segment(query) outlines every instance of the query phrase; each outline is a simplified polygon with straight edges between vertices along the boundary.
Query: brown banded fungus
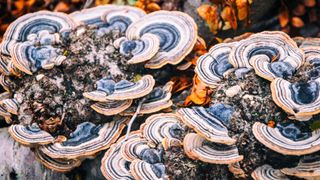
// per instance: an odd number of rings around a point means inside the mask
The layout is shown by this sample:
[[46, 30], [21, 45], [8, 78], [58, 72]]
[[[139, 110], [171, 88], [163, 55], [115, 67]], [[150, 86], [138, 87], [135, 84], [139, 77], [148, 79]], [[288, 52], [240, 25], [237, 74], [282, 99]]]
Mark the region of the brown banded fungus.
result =
[[285, 168], [281, 169], [281, 172], [285, 174], [290, 176], [294, 176], [300, 178], [308, 179], [315, 178], [319, 178], [320, 176], [320, 157], [316, 155], [309, 155], [311, 156], [306, 156], [301, 158], [300, 161], [296, 167], [290, 168]]
[[134, 100], [128, 99], [130, 100], [121, 100], [117, 101], [111, 100], [104, 102], [99, 102], [95, 103], [90, 107], [93, 109], [97, 112], [104, 115], [109, 116], [115, 115], [120, 113], [129, 108], [131, 105], [133, 101]]
[[[172, 106], [171, 95], [172, 88], [173, 86], [173, 82], [169, 81], [171, 82], [166, 83], [163, 87], [157, 87], [152, 90], [149, 94], [145, 96], [145, 100], [141, 106], [139, 113], [140, 114], [149, 114], [157, 112], [168, 108]], [[137, 108], [137, 106], [131, 106], [131, 107], [125, 110], [120, 114], [122, 115], [132, 115], [136, 112]]]
[[126, 138], [123, 136], [117, 140], [117, 142], [110, 147], [105, 154], [102, 160], [101, 161], [101, 168], [100, 168], [103, 174], [106, 178], [111, 180], [114, 179], [123, 179], [130, 180], [134, 179], [130, 171], [130, 162], [124, 159], [121, 152], [121, 148], [124, 142], [133, 138], [139, 138], [140, 136], [140, 131], [135, 131], [130, 133], [130, 135]]
[[75, 159], [55, 159], [48, 156], [42, 152], [38, 149], [35, 149], [34, 153], [37, 160], [46, 167], [55, 171], [60, 172], [68, 172], [77, 167], [81, 165], [81, 160]]
[[97, 89], [97, 90], [90, 92], [86, 92], [82, 95], [89, 99], [96, 101], [105, 102], [109, 100], [121, 100], [134, 99], [142, 97], [148, 94], [152, 91], [154, 84], [155, 86], [155, 81], [151, 75], [145, 75], [138, 81], [134, 83], [126, 80], [122, 80], [116, 83], [111, 79], [107, 78], [102, 79], [100, 80], [96, 83]]
[[10, 24], [3, 37], [3, 41], [0, 45], [0, 52], [7, 55], [11, 55], [11, 49], [15, 43], [28, 41], [34, 43], [38, 43], [42, 45], [50, 45], [56, 43], [58, 40], [56, 32], [64, 36], [71, 30], [76, 27], [77, 23], [71, 18], [67, 15], [63, 13], [56, 12], [42, 11], [38, 11], [40, 12], [31, 13], [20, 17], [12, 23]]
[[[145, 123], [140, 126], [140, 129], [142, 133], [144, 138], [146, 138], [147, 141], [155, 146], [161, 144], [165, 141], [166, 138], [170, 139], [171, 142], [175, 138], [177, 143], [178, 142], [182, 139], [182, 133], [184, 132], [184, 128], [181, 126], [182, 121], [179, 116], [176, 115], [171, 113], [159, 113], [161, 114], [156, 114], [151, 116], [146, 119]], [[181, 141], [180, 144], [182, 144]], [[170, 142], [169, 145], [170, 147]]]
[[207, 108], [200, 107], [186, 108], [182, 108], [178, 110], [178, 113], [185, 124], [197, 132], [197, 133], [210, 141], [230, 145], [235, 144], [236, 140], [229, 137], [228, 132], [227, 126], [234, 110], [231, 106], [218, 103]]
[[48, 132], [41, 130], [37, 124], [35, 123], [33, 123], [33, 124], [25, 126], [20, 124], [16, 125], [11, 125], [8, 130], [9, 134], [18, 142], [24, 145], [29, 146], [36, 146], [49, 144], [54, 142], [55, 138], [48, 133]]
[[109, 148], [111, 144], [115, 142], [119, 136], [125, 125], [126, 117], [121, 119], [116, 119], [109, 123], [102, 125], [95, 125], [89, 122], [85, 122], [78, 125], [76, 130], [72, 134], [71, 132], [70, 138], [63, 142], [57, 142], [53, 144], [41, 147], [40, 148], [41, 151], [52, 158], [72, 159], [89, 157], [94, 155], [100, 151]]
[[272, 128], [260, 122], [255, 122], [252, 128], [253, 133], [256, 139], [261, 143], [272, 150], [285, 155], [295, 155], [297, 156], [309, 154], [316, 152], [320, 150], [320, 132], [314, 131], [316, 132], [308, 133], [301, 132], [301, 130], [292, 124], [285, 126], [278, 125], [276, 128]]
[[266, 164], [264, 165], [259, 167], [254, 170], [251, 175], [254, 180], [289, 180], [289, 178], [279, 170], [275, 169], [273, 169], [270, 165]]
[[320, 96], [319, 92], [320, 88], [320, 77], [315, 80], [311, 80], [306, 83], [302, 82], [292, 83], [280, 78], [278, 78], [271, 82], [271, 87], [272, 97], [275, 103], [285, 111], [289, 114], [294, 116], [295, 119], [306, 120], [310, 119], [314, 115], [320, 113]]
[[218, 44], [212, 47], [209, 51], [209, 52], [204, 55], [203, 55], [197, 60], [197, 64], [195, 68], [195, 71], [201, 81], [206, 85], [212, 88], [215, 88], [219, 83], [222, 79], [225, 73], [229, 70], [233, 68], [233, 66], [228, 62], [228, 58], [231, 51], [233, 47], [237, 46], [237, 42], [233, 42], [235, 43], [224, 43]]
[[35, 46], [28, 42], [23, 42], [25, 43], [16, 43], [13, 47], [11, 52], [12, 62], [15, 67], [21, 71], [30, 75], [34, 72], [40, 69], [50, 69], [54, 67], [55, 65], [58, 66], [66, 59], [66, 57], [59, 54], [62, 54], [61, 50], [48, 45], [40, 46], [39, 47]]
[[239, 41], [237, 46], [234, 48], [232, 50], [229, 57], [229, 61], [233, 66], [235, 68], [240, 68], [244, 67], [248, 68], [252, 68], [255, 70], [256, 74], [270, 81], [276, 77], [287, 78], [291, 77], [296, 70], [301, 67], [304, 62], [304, 53], [289, 36], [282, 32], [278, 31], [273, 32], [269, 31], [265, 31], [260, 33], [254, 34], [246, 39]]
[[241, 161], [243, 158], [243, 156], [239, 154], [237, 147], [233, 145], [229, 146], [229, 145], [213, 143], [205, 143], [206, 139], [197, 134], [194, 133], [190, 133], [185, 136], [183, 143], [184, 151], [188, 157], [192, 159], [214, 164], [230, 164]]
[[161, 163], [151, 164], [147, 162], [137, 159], [133, 161], [130, 166], [131, 172], [133, 176], [136, 180], [164, 180], [169, 179], [166, 174], [165, 171], [165, 166]]
[[[192, 50], [197, 40], [197, 27], [193, 19], [185, 13], [172, 11], [173, 12], [165, 11], [159, 11], [148, 14], [139, 20], [131, 24], [128, 28], [126, 32], [126, 37], [135, 47], [137, 44], [137, 40], [141, 41], [144, 36], [149, 33], [155, 35], [159, 39], [160, 45], [159, 50], [145, 65], [146, 68], [157, 69], [167, 64], [171, 64], [175, 65], [181, 62]], [[126, 45], [127, 49], [129, 44], [124, 41], [122, 44]], [[147, 49], [151, 49], [150, 52], [154, 48], [146, 47]], [[141, 50], [138, 52], [145, 52], [147, 51]], [[136, 50], [133, 47], [132, 50]]]

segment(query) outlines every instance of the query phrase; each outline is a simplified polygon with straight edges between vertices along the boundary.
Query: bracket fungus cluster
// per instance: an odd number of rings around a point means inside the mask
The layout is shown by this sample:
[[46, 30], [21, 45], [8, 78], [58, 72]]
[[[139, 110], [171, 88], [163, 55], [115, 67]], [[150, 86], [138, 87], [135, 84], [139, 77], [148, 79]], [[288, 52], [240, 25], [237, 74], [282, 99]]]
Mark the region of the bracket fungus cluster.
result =
[[[217, 161], [210, 161], [210, 152], [215, 155], [219, 155], [219, 152], [215, 152], [203, 141], [208, 141], [228, 145], [229, 149], [220, 154], [225, 155], [224, 161], [230, 157], [239, 158], [239, 169], [251, 174], [253, 179], [289, 179], [286, 175], [306, 178], [309, 174], [295, 174], [291, 172], [309, 164], [304, 164], [305, 156], [318, 153], [320, 149], [319, 139], [319, 131], [312, 129], [310, 124], [316, 122], [320, 111], [319, 98], [319, 70], [318, 65], [320, 57], [319, 48], [319, 40], [310, 38], [291, 38], [283, 32], [272, 31], [266, 31], [261, 33], [251, 34], [239, 39], [229, 40], [214, 46], [205, 54], [198, 59], [195, 72], [201, 82], [213, 90], [212, 103], [208, 108], [198, 107], [186, 108], [177, 110], [185, 124], [192, 128], [196, 133], [188, 134], [184, 141], [184, 149], [189, 157], [212, 163]], [[239, 136], [239, 126], [247, 129], [249, 125], [249, 133], [253, 135], [252, 144], [261, 143], [266, 148], [279, 154], [272, 156], [267, 155], [268, 161], [258, 163], [253, 154], [257, 151], [252, 146], [244, 145], [246, 140], [240, 139], [245, 133]], [[274, 160], [275, 156], [281, 158], [288, 156], [298, 157], [303, 156], [299, 165], [295, 168], [289, 168], [284, 159], [282, 166]], [[227, 121], [220, 117], [226, 117], [226, 113], [220, 112], [214, 115], [213, 107], [220, 103], [230, 105], [234, 111], [229, 111], [230, 116]], [[255, 171], [247, 169], [249, 164], [256, 161], [258, 167]], [[241, 147], [240, 151], [244, 153], [244, 157], [240, 158], [236, 147]], [[314, 159], [310, 165], [314, 168], [318, 168]], [[265, 164], [275, 162], [275, 169]], [[250, 156], [251, 162], [245, 156]], [[310, 173], [314, 178], [316, 173]], [[229, 146], [235, 144], [233, 148]], [[235, 153], [231, 154], [232, 149]], [[262, 156], [260, 153], [255, 155]]]
[[181, 119], [176, 115], [171, 113], [161, 114], [162, 113], [149, 116], [143, 125], [141, 125], [140, 129], [122, 137], [106, 152], [102, 160], [101, 166], [101, 170], [107, 179], [168, 179], [163, 161], [163, 148], [174, 146], [181, 146], [182, 135], [184, 130]]

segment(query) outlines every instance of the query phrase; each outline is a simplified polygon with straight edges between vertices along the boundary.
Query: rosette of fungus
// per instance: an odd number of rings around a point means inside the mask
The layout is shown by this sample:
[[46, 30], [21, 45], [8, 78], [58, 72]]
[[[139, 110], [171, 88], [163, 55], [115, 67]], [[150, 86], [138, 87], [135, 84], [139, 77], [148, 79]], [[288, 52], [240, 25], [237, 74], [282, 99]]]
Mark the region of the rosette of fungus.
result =
[[165, 149], [167, 149], [172, 146], [179, 146], [183, 143], [180, 141], [182, 138], [182, 133], [184, 132], [184, 128], [181, 126], [182, 121], [179, 116], [176, 115], [171, 113], [159, 113], [161, 114], [156, 114], [151, 116], [146, 119], [145, 123], [140, 126], [140, 129], [142, 133], [144, 138], [148, 141], [148, 143], [153, 145], [154, 146], [161, 144], [163, 145]]
[[285, 168], [281, 169], [281, 172], [287, 175], [291, 176], [295, 176], [300, 178], [309, 179], [315, 178], [320, 176], [320, 157], [315, 155], [316, 156], [306, 156], [301, 158], [300, 161], [296, 167], [290, 168]]
[[126, 139], [124, 135], [114, 144], [113, 144], [105, 154], [101, 162], [101, 170], [104, 176], [108, 179], [127, 179], [129, 180], [134, 179], [130, 171], [130, 162], [124, 159], [122, 155], [120, 150], [124, 142], [133, 138], [139, 138], [140, 136], [140, 131], [135, 131], [130, 133], [130, 134]]
[[311, 80], [307, 82], [303, 82], [291, 83], [285, 80], [280, 78], [276, 78], [276, 79], [272, 81], [271, 86], [272, 98], [275, 103], [285, 111], [289, 114], [294, 116], [293, 118], [300, 120], [308, 120], [314, 115], [318, 114], [320, 111], [320, 92], [319, 94], [320, 87], [319, 82], [320, 84], [320, 77], [315, 80]]
[[298, 155], [296, 156], [310, 154], [316, 152], [320, 150], [320, 132], [304, 133], [300, 131], [297, 127], [292, 124], [287, 126], [277, 126], [276, 128], [272, 128], [260, 122], [257, 122], [253, 125], [252, 130], [254, 135], [258, 141], [274, 151], [286, 155]]
[[21, 71], [30, 75], [34, 72], [40, 69], [50, 69], [54, 67], [55, 65], [59, 66], [66, 58], [65, 56], [59, 54], [62, 54], [61, 50], [48, 45], [42, 46], [37, 47], [28, 42], [23, 42], [25, 43], [18, 43], [14, 44], [11, 52], [12, 62], [15, 67]]
[[40, 147], [41, 151], [52, 158], [63, 159], [69, 159], [84, 158], [92, 156], [102, 150], [109, 148], [112, 143], [114, 143], [119, 136], [125, 125], [126, 117], [121, 119], [116, 119], [111, 122], [107, 123], [103, 125], [95, 125], [89, 122], [85, 122], [78, 125], [76, 130], [72, 134], [71, 132], [70, 138], [63, 142], [57, 142], [53, 144], [45, 146]]
[[[192, 50], [197, 40], [197, 27], [193, 19], [185, 13], [172, 11], [173, 12], [165, 11], [158, 11], [149, 14], [140, 19], [129, 26], [126, 32], [127, 41], [120, 42], [120, 46], [126, 46], [122, 48], [129, 50], [129, 49], [136, 50], [137, 40], [141, 40], [145, 36], [150, 33], [156, 36], [150, 36], [150, 38], [157, 38], [158, 40], [160, 44], [158, 52], [150, 59], [150, 57], [144, 58], [143, 62], [149, 60], [145, 66], [145, 67], [155, 69], [160, 68], [167, 64], [172, 64], [174, 65], [180, 63]], [[151, 53], [155, 53], [155, 48], [145, 47]], [[144, 50], [139, 50], [139, 52], [143, 52], [143, 54], [149, 54]], [[139, 53], [134, 55], [141, 57]], [[133, 60], [138, 59], [133, 56]], [[134, 63], [136, 61], [128, 61]], [[131, 47], [128, 45], [132, 44]], [[143, 60], [138, 60], [140, 62]], [[155, 43], [157, 40], [154, 40]]]
[[11, 125], [8, 130], [9, 134], [18, 142], [24, 145], [29, 146], [35, 146], [44, 145], [48, 144], [53, 143], [55, 138], [48, 133], [48, 132], [41, 130], [37, 124], [35, 123], [33, 123], [33, 124], [25, 126], [20, 124], [16, 125]]
[[11, 49], [14, 44], [20, 42], [29, 41], [34, 43], [38, 43], [42, 45], [48, 45], [53, 44], [59, 41], [59, 37], [58, 33], [65, 35], [65, 33], [71, 31], [71, 29], [75, 28], [77, 24], [74, 21], [74, 20], [67, 15], [63, 13], [56, 12], [42, 11], [38, 11], [40, 12], [30, 13], [20, 17], [12, 23], [8, 27], [3, 37], [3, 40], [0, 46], [0, 49], [3, 54], [10, 55]]
[[99, 6], [87, 9], [84, 9], [70, 14], [71, 17], [77, 21], [82, 23], [86, 25], [95, 25], [101, 28], [105, 28], [105, 30], [109, 29], [110, 30], [116, 28], [124, 32], [131, 23], [134, 22], [147, 14], [142, 10], [141, 9], [129, 6], [109, 5], [102, 5], [104, 6]]
[[282, 32], [278, 31], [272, 32], [267, 31], [255, 34], [254, 34], [247, 38], [238, 42], [237, 46], [233, 48], [231, 52], [229, 57], [229, 61], [233, 66], [235, 68], [242, 68], [240, 67], [252, 68], [255, 70], [256, 74], [270, 81], [277, 77], [286, 78], [291, 77], [294, 72], [304, 63], [304, 54], [302, 50], [298, 48], [296, 44], [289, 36]]
[[77, 167], [81, 165], [81, 160], [75, 159], [55, 159], [48, 156], [39, 150], [39, 149], [35, 149], [34, 153], [37, 160], [46, 167], [55, 171], [62, 172], [68, 172]]
[[192, 158], [190, 159], [200, 160], [204, 162], [216, 164], [230, 164], [241, 161], [243, 158], [243, 156], [239, 154], [237, 147], [233, 145], [229, 146], [229, 145], [211, 143], [209, 144], [205, 144], [206, 139], [197, 134], [193, 133], [190, 133], [185, 136], [183, 143], [184, 151], [188, 157]]
[[178, 113], [185, 124], [196, 131], [200, 135], [212, 142], [221, 143], [229, 145], [233, 144], [237, 141], [229, 137], [228, 130], [225, 125], [227, 124], [232, 115], [234, 111], [232, 107], [227, 105], [221, 104], [215, 104], [208, 108], [199, 107], [187, 108], [182, 108], [178, 110]]
[[198, 76], [199, 79], [206, 85], [212, 88], [215, 88], [219, 82], [220, 81], [222, 80], [224, 73], [225, 73], [230, 69], [234, 67], [228, 62], [228, 58], [231, 51], [233, 47], [237, 46], [237, 42], [233, 42], [235, 43], [223, 43], [213, 46], [209, 51], [209, 52], [202, 56], [197, 60], [197, 64], [195, 68], [195, 71]]
[[269, 165], [267, 164], [264, 165], [259, 167], [254, 170], [251, 175], [254, 180], [289, 180], [289, 178], [287, 178], [285, 174], [283, 174], [280, 170], [274, 169]]

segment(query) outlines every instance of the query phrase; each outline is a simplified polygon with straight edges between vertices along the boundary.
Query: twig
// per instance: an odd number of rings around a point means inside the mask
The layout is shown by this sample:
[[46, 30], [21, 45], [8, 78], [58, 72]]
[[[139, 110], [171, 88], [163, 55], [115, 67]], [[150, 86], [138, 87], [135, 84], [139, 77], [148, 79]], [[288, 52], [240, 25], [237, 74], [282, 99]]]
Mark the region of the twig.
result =
[[94, 0], [86, 0], [86, 1], [82, 9], [84, 9], [88, 8], [92, 5], [93, 1]]
[[127, 139], [130, 133], [131, 129], [131, 127], [136, 118], [140, 112], [142, 105], [146, 99], [147, 98], [143, 98], [139, 103], [135, 113], [134, 114], [130, 120], [127, 127], [127, 130], [125, 138], [123, 142], [125, 142]]

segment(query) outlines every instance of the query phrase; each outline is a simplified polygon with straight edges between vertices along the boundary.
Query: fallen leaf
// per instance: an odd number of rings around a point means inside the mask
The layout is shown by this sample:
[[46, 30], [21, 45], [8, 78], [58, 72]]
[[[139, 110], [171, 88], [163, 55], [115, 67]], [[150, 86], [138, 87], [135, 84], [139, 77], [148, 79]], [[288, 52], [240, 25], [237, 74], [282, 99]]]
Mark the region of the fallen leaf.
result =
[[294, 27], [299, 28], [303, 27], [304, 25], [304, 23], [301, 18], [297, 17], [293, 17], [291, 20], [291, 23]]
[[316, 4], [316, 0], [303, 0], [304, 5], [307, 7], [314, 7]]
[[234, 11], [230, 6], [226, 6], [226, 8], [225, 6], [221, 13], [221, 16], [224, 21], [229, 22], [231, 27], [232, 27], [232, 29], [236, 30], [237, 28], [237, 19]]
[[197, 8], [197, 11], [200, 17], [204, 20], [205, 20], [209, 27], [211, 32], [213, 32], [215, 35], [219, 29], [219, 18], [218, 7], [215, 5], [212, 6], [207, 4], [204, 4]]
[[249, 11], [249, 7], [248, 7], [249, 5], [247, 1], [248, 0], [236, 0], [236, 4], [238, 12], [237, 15], [239, 20], [242, 21], [240, 20], [245, 20], [248, 16]]
[[280, 9], [279, 18], [280, 25], [281, 27], [285, 27], [289, 22], [289, 13], [288, 8], [284, 5], [282, 5]]
[[192, 104], [193, 103], [199, 105], [205, 105], [209, 103], [211, 99], [211, 96], [212, 90], [204, 85], [197, 77], [196, 74], [193, 79], [193, 86], [191, 92], [191, 93], [185, 100], [183, 105], [186, 106], [188, 106]]

